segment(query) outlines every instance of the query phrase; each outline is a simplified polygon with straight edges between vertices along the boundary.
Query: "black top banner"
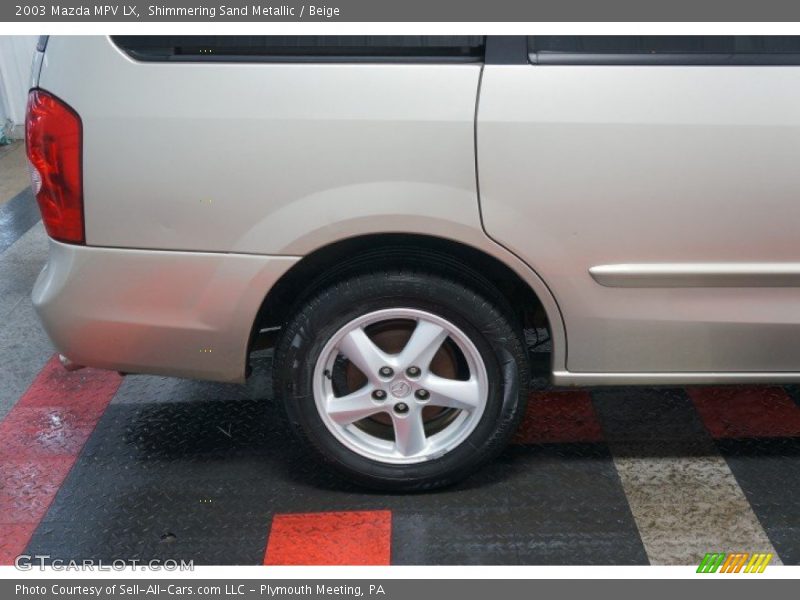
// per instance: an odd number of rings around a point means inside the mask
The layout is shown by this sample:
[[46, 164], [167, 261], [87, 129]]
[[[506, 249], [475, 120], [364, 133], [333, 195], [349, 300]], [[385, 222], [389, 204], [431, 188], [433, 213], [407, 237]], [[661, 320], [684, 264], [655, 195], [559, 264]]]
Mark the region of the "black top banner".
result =
[[577, 22], [653, 22], [668, 21], [691, 22], [761, 22], [800, 21], [800, 3], [795, 0], [492, 0], [328, 0], [324, 3], [310, 3], [285, 0], [281, 3], [267, 3], [256, 0], [163, 0], [144, 3], [133, 0], [123, 3], [106, 3], [81, 0], [10, 1], [0, 3], [0, 22], [280, 22], [303, 21], [374, 22]]

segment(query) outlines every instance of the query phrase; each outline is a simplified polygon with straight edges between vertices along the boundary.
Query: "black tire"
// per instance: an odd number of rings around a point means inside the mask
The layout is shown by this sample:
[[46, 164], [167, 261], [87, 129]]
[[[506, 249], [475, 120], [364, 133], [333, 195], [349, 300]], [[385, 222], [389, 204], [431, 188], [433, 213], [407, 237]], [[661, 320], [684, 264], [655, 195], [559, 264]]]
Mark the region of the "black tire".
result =
[[[521, 328], [512, 324], [512, 317], [485, 297], [459, 281], [420, 271], [392, 270], [355, 276], [331, 285], [320, 291], [299, 310], [282, 332], [275, 351], [273, 382], [277, 399], [283, 399], [289, 421], [300, 438], [325, 463], [353, 482], [370, 488], [395, 491], [421, 491], [448, 485], [466, 477], [499, 454], [514, 432], [524, 411], [528, 390], [528, 366]], [[417, 464], [387, 464], [365, 457], [347, 448], [329, 431], [318, 412], [313, 394], [314, 367], [324, 346], [339, 329], [357, 317], [376, 310], [399, 307], [423, 310], [446, 319], [467, 335], [483, 359], [488, 379], [488, 398], [482, 417], [466, 439], [441, 457]]]

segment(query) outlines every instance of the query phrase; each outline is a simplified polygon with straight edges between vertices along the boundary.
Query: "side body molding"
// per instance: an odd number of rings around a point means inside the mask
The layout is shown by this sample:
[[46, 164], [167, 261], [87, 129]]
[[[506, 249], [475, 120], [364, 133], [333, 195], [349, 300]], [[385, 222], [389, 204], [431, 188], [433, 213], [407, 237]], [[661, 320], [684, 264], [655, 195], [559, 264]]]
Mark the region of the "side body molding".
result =
[[599, 284], [608, 287], [649, 288], [696, 287], [800, 287], [800, 263], [652, 263], [650, 264], [615, 264], [594, 266], [589, 269], [590, 276]]

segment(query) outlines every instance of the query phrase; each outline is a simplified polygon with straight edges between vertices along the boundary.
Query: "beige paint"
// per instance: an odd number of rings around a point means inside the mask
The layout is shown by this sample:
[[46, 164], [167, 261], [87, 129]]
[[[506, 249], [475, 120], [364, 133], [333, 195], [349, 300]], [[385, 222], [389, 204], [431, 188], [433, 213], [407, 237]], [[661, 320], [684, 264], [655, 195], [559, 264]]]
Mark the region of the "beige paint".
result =
[[75, 363], [129, 372], [142, 372], [225, 381], [244, 381], [250, 331], [266, 290], [296, 262], [298, 258], [191, 252], [168, 252], [119, 249], [101, 249], [51, 242], [48, 262], [34, 286], [33, 302], [45, 328], [57, 349]]
[[800, 173], [796, 159], [800, 150], [800, 67], [563, 66], [490, 66], [484, 70], [478, 115], [478, 156], [484, 224], [489, 234], [536, 270], [552, 291], [563, 313], [568, 341], [567, 368], [557, 369], [557, 382], [582, 384], [704, 381], [797, 380], [800, 367], [800, 287], [786, 285], [800, 258], [797, 233], [800, 228]]
[[[134, 62], [104, 37], [51, 38], [39, 82], [72, 105], [84, 120], [87, 248], [58, 252], [50, 265], [92, 285], [57, 284], [45, 276], [36, 292], [51, 335], [65, 348], [75, 334], [112, 327], [113, 320], [94, 319], [83, 305], [123, 302], [105, 282], [117, 282], [118, 263], [135, 270], [140, 263], [159, 274], [163, 292], [141, 274], [153, 298], [140, 304], [135, 327], [151, 347], [167, 344], [166, 351], [148, 359], [143, 348], [110, 357], [87, 345], [73, 360], [139, 370], [203, 374], [220, 379], [239, 379], [256, 308], [290, 261], [342, 239], [364, 234], [407, 232], [443, 237], [478, 248], [510, 265], [541, 298], [553, 329], [555, 380], [564, 384], [719, 382], [800, 378], [800, 290], [786, 284], [786, 265], [798, 265], [800, 171], [794, 163], [800, 146], [800, 71], [794, 67], [551, 67], [462, 64], [162, 64]], [[197, 342], [197, 330], [167, 299], [190, 298], [200, 284], [170, 275], [202, 256], [202, 274], [221, 273], [229, 290], [247, 296], [246, 306], [225, 321], [225, 306], [214, 300], [214, 332], [228, 354], [213, 360], [179, 353], [173, 343]], [[479, 87], [477, 141], [480, 199], [476, 184], [475, 115]], [[640, 269], [632, 280], [626, 264]], [[769, 265], [768, 274], [752, 266]]]
[[[139, 64], [122, 53], [105, 37], [50, 37], [38, 83], [68, 102], [83, 118], [87, 248], [76, 249], [57, 244], [48, 269], [64, 273], [42, 277], [35, 292], [40, 313], [57, 346], [75, 362], [130, 371], [170, 373], [229, 380], [242, 378], [248, 337], [260, 303], [291, 260], [347, 237], [384, 232], [410, 232], [447, 238], [482, 250], [508, 264], [540, 296], [553, 326], [557, 361], [563, 363], [565, 344], [559, 311], [545, 285], [528, 266], [486, 236], [482, 230], [475, 178], [474, 116], [481, 66], [465, 64]], [[250, 300], [236, 315], [226, 315], [222, 303], [213, 314], [219, 352], [212, 357], [193, 352], [201, 337], [189, 313], [183, 317], [157, 290], [157, 281], [184, 306], [202, 284], [174, 276], [181, 263], [198, 259], [207, 272], [227, 273], [225, 294], [248, 293]], [[132, 293], [140, 286], [149, 291], [146, 304], [139, 293], [120, 318], [102, 319], [92, 307], [119, 311], [121, 272], [147, 265], [141, 279], [123, 280]], [[120, 340], [129, 336], [142, 346], [123, 345], [109, 353], [99, 333], [109, 330]], [[249, 269], [260, 263], [265, 277], [253, 279]], [[237, 282], [236, 272], [252, 279]]]

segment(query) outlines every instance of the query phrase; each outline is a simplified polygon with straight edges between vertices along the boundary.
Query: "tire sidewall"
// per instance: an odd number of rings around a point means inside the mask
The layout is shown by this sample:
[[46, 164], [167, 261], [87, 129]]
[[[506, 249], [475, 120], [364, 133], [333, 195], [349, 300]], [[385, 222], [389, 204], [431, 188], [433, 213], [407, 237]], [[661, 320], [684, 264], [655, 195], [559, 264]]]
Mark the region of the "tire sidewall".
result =
[[[518, 421], [524, 399], [520, 393], [525, 369], [513, 356], [519, 352], [520, 341], [504, 316], [490, 303], [477, 294], [457, 283], [434, 275], [400, 272], [378, 276], [360, 276], [335, 285], [313, 299], [290, 324], [279, 347], [285, 365], [276, 376], [279, 392], [283, 395], [288, 418], [305, 440], [313, 446], [323, 459], [357, 482], [376, 487], [435, 487], [463, 477], [494, 456], [504, 447]], [[386, 308], [406, 308], [422, 310], [438, 315], [462, 330], [476, 347], [487, 371], [487, 400], [483, 414], [472, 432], [458, 446], [439, 458], [412, 464], [386, 464], [360, 455], [344, 446], [330, 431], [319, 414], [313, 391], [313, 376], [321, 351], [334, 334], [351, 321], [365, 314]]]

